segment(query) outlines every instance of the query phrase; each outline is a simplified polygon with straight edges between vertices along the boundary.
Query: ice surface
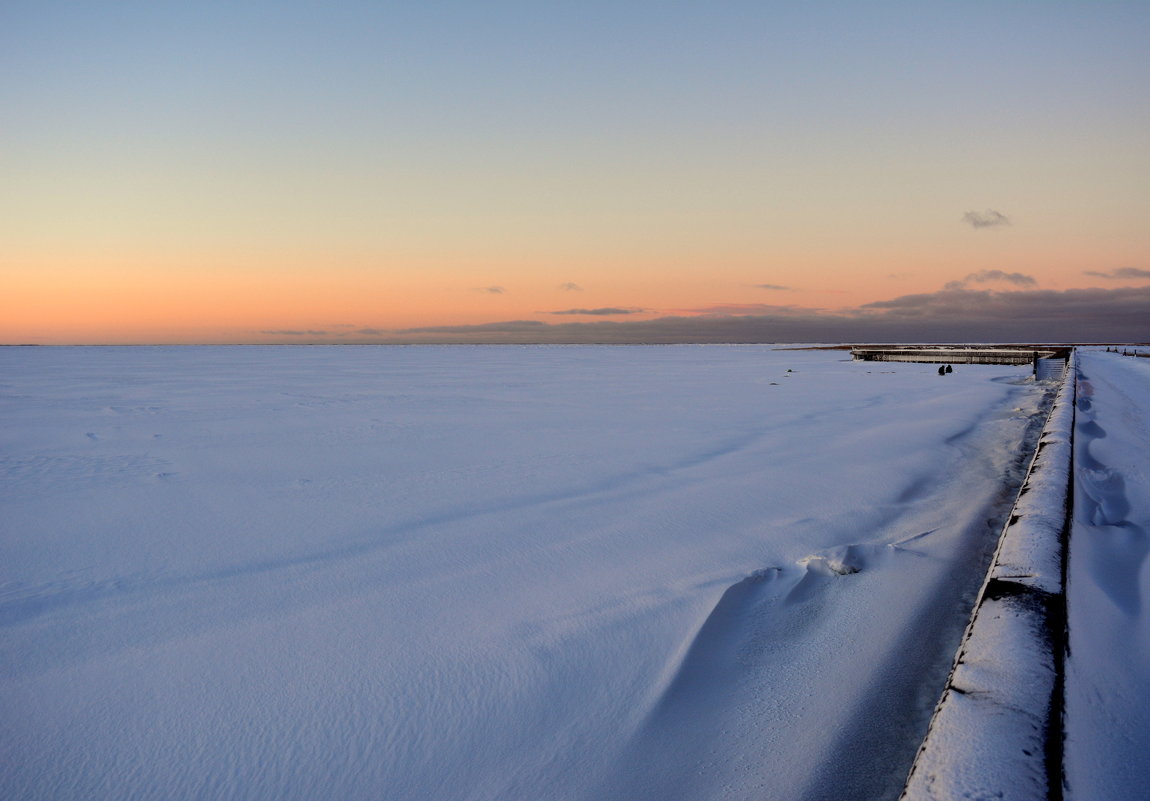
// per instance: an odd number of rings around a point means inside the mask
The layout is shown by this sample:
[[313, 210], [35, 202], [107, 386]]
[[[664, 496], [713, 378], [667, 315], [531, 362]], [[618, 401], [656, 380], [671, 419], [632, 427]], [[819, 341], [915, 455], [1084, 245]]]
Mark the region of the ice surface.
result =
[[1075, 502], [1067, 578], [1070, 643], [1066, 680], [1066, 774], [1068, 799], [1144, 799], [1150, 774], [1150, 616], [1146, 613], [1150, 590], [1150, 479], [1147, 456], [1150, 452], [1150, 361], [1092, 350], [1079, 353], [1081, 360], [1075, 442]]
[[[0, 502], [4, 529], [0, 543], [0, 798], [337, 799], [869, 798], [896, 797], [954, 653], [1010, 495], [1003, 483], [1022, 472], [1020, 444], [1042, 395], [1023, 367], [963, 366], [941, 378], [933, 365], [851, 363], [839, 352], [683, 347], [0, 348]], [[1130, 606], [1129, 581], [1104, 585]]]

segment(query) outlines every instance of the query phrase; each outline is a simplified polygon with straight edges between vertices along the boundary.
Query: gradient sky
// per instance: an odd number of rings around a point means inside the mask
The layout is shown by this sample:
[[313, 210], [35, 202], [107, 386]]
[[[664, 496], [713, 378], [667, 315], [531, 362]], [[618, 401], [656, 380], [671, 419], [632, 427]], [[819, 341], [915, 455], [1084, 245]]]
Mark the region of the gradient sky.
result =
[[0, 6], [0, 343], [492, 341], [882, 339], [888, 322], [910, 339], [948, 339], [975, 326], [1020, 339], [1150, 339], [1150, 3], [1146, 2], [609, 2], [69, 2], [8, 0]]

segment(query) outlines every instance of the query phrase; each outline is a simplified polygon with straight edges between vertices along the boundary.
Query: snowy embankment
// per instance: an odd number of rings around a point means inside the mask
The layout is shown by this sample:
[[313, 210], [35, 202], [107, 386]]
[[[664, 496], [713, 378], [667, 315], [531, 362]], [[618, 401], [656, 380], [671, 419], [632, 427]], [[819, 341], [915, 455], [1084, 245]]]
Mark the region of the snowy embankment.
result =
[[1066, 661], [1065, 742], [1066, 798], [1076, 801], [1133, 801], [1146, 798], [1150, 781], [1150, 582], [1150, 380], [1150, 361], [1097, 350], [1081, 351], [1075, 446], [1075, 495], [1067, 574], [1069, 653]]
[[1062, 749], [1062, 660], [1066, 629], [1063, 556], [1069, 523], [1069, 494], [1074, 413], [1074, 359], [1054, 403], [1023, 486], [1003, 532], [950, 677], [904, 790], [904, 800], [1006, 797], [1042, 801], [1060, 793]]
[[1042, 390], [1023, 367], [969, 366], [941, 378], [933, 365], [846, 363], [839, 352], [782, 352], [753, 347], [81, 348], [0, 348], [0, 520], [0, 797], [28, 799], [521, 799], [896, 798], [945, 679], [1006, 512], [1026, 466], [1019, 458], [1041, 417]]

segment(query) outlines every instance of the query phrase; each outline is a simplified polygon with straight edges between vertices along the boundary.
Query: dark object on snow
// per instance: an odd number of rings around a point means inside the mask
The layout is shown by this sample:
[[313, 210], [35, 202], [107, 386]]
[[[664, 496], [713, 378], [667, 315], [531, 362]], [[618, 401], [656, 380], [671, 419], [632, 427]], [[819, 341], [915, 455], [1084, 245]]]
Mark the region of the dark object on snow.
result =
[[940, 365], [938, 369], [938, 374], [940, 375], [944, 375], [946, 371], [944, 366]]
[[949, 374], [953, 372], [953, 370], [952, 366], [948, 364], [948, 365], [945, 366], [945, 373]]

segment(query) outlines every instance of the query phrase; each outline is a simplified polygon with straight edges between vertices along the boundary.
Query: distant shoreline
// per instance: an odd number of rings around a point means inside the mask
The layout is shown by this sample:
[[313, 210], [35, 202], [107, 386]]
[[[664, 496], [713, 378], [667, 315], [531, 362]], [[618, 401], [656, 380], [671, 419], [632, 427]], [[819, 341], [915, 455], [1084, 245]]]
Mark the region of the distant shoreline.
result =
[[718, 342], [673, 341], [669, 342], [381, 342], [377, 343], [361, 342], [180, 343], [0, 343], [0, 348], [30, 348], [97, 347], [101, 348], [120, 347], [127, 348], [148, 347], [415, 347], [604, 347], [729, 346], [766, 346], [776, 350], [813, 351], [836, 350], [849, 350], [860, 347], [875, 348], [933, 348], [958, 347], [984, 349], [1007, 348], [1027, 349], [1057, 347], [1150, 347], [1150, 341], [1066, 342], [1021, 343], [1009, 342], [988, 343], [952, 342], [912, 342], [890, 343], [862, 342], [823, 344], [763, 342]]

